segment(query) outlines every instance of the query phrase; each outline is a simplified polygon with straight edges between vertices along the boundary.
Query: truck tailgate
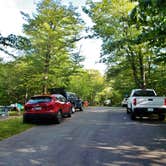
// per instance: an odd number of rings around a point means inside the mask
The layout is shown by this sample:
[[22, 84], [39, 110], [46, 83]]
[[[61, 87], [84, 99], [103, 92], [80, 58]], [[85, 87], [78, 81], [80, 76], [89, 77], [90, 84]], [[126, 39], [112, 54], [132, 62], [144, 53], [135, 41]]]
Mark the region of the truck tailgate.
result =
[[136, 107], [152, 108], [166, 107], [164, 104], [165, 100], [165, 98], [163, 97], [136, 97], [137, 104]]

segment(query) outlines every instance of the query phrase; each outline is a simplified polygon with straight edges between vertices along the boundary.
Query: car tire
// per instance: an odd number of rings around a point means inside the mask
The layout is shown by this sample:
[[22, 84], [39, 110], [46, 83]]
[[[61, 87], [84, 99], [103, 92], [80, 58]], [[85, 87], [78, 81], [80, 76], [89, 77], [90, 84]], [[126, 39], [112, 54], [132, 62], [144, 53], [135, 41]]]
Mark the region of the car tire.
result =
[[24, 115], [23, 117], [23, 123], [28, 123], [28, 121], [26, 117]]
[[131, 117], [130, 115], [131, 119], [132, 120], [136, 120], [136, 114], [133, 112], [131, 112]]
[[72, 111], [72, 107], [71, 107], [69, 112], [67, 116], [67, 117], [71, 117]]
[[60, 111], [59, 110], [56, 116], [56, 123], [59, 124], [61, 123], [62, 119], [63, 115], [62, 117], [62, 112]]
[[127, 106], [126, 110], [127, 114], [130, 114], [130, 110]]
[[76, 112], [75, 107], [72, 107], [71, 109], [71, 113], [75, 113]]
[[80, 111], [83, 111], [83, 108], [81, 106]]

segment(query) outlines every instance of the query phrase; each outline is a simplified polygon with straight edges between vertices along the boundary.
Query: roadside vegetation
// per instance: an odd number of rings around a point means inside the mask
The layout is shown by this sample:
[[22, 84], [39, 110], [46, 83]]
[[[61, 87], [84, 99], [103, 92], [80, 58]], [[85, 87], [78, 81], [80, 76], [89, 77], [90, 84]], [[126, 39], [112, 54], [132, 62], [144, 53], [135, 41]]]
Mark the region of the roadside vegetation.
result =
[[23, 124], [22, 121], [22, 117], [16, 117], [14, 118], [10, 118], [6, 120], [0, 120], [0, 127], [1, 125], [0, 134], [0, 141], [4, 139], [12, 136], [22, 132], [34, 126], [35, 125], [29, 124]]
[[[103, 39], [101, 54], [101, 61], [107, 65], [107, 71], [103, 76], [96, 70], [88, 70], [84, 69], [82, 63], [84, 58], [76, 48], [76, 42], [88, 36], [82, 36], [84, 29], [88, 29], [73, 5], [65, 6], [59, 2], [51, 0], [41, 0], [36, 7], [36, 11], [33, 15], [29, 15], [23, 12], [21, 13], [26, 22], [23, 26], [23, 31], [26, 37], [11, 35], [7, 37], [0, 35], [0, 50], [8, 54], [12, 60], [7, 63], [4, 59], [0, 59], [0, 105], [8, 105], [12, 103], [25, 103], [31, 96], [36, 94], [47, 93], [49, 88], [58, 87], [63, 87], [69, 91], [77, 93], [83, 100], [88, 100], [90, 105], [103, 104], [104, 99], [111, 99], [112, 105], [119, 105], [125, 94], [129, 93], [132, 88], [154, 88], [159, 95], [166, 95], [166, 90], [165, 86], [166, 78], [165, 72], [166, 70], [166, 33], [166, 9], [166, 1], [158, 0], [139, 1], [121, 0], [104, 0], [100, 2], [93, 2], [88, 0], [86, 5], [83, 9], [86, 14], [93, 20], [94, 26], [90, 29], [93, 33], [90, 37]], [[17, 54], [12, 54], [6, 50], [10, 47], [17, 50]]]
[[127, 93], [133, 88], [154, 88], [159, 95], [166, 95], [166, 89], [165, 85], [166, 79], [166, 75], [164, 74], [166, 70], [166, 24], [166, 0], [149, 0], [145, 1], [141, 0], [104, 0], [95, 3], [89, 0], [84, 8], [85, 13], [87, 13], [94, 23], [94, 25], [92, 28], [93, 32], [93, 37], [100, 38], [103, 40], [101, 56], [101, 61], [105, 63], [108, 67], [107, 71], [105, 74], [108, 85], [112, 88], [112, 92], [116, 94], [121, 96]]

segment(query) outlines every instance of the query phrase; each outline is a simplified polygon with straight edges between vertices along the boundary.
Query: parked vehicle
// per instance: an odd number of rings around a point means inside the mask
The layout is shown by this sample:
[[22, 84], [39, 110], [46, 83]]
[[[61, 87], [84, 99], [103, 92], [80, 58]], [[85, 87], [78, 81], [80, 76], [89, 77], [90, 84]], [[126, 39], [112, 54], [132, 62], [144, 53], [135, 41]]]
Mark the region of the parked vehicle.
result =
[[52, 120], [58, 122], [56, 123], [60, 123], [63, 117], [71, 117], [71, 111], [72, 107], [71, 103], [67, 101], [65, 97], [60, 94], [55, 94], [51, 95], [44, 95], [34, 96], [25, 104], [24, 109], [25, 107], [25, 112], [23, 115], [23, 122], [26, 123], [31, 121], [44, 120]]
[[79, 98], [78, 97], [75, 101], [75, 109], [81, 111], [83, 111], [83, 101]]
[[64, 88], [53, 88], [49, 89], [49, 92], [52, 94], [56, 94], [58, 93], [64, 96], [67, 100], [67, 101], [71, 102], [72, 106], [72, 113], [73, 113], [77, 110], [83, 111], [83, 101], [79, 98], [78, 97], [75, 93], [71, 92], [67, 92]]
[[77, 96], [75, 93], [71, 92], [66, 92], [67, 98], [73, 105], [73, 108], [76, 110], [83, 111], [83, 101], [78, 97]]
[[111, 99], [108, 99], [104, 100], [104, 104], [103, 102], [104, 106], [111, 106]]
[[0, 106], [0, 116], [4, 117], [2, 116], [8, 116], [8, 112], [9, 110], [8, 106]]
[[76, 106], [75, 108], [77, 98], [76, 94], [71, 92], [66, 92], [66, 97], [68, 101], [70, 101], [73, 107], [72, 108], [72, 109], [73, 114], [76, 110]]
[[134, 120], [135, 120], [137, 116], [141, 117], [146, 116], [148, 116], [152, 114], [156, 114], [158, 115], [160, 120], [164, 120], [165, 119], [166, 111], [166, 97], [157, 97], [156, 92], [152, 89], [134, 89], [132, 90], [127, 102], [127, 113], [131, 113], [131, 119]]
[[127, 107], [127, 103], [128, 97], [126, 97], [122, 100], [121, 105], [123, 107]]

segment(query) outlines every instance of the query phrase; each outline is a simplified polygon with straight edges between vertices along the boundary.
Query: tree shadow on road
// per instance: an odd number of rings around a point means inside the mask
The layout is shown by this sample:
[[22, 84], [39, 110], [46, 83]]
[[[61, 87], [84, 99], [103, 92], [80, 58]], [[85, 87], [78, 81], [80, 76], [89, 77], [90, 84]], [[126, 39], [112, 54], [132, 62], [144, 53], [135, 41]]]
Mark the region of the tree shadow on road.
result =
[[[166, 127], [164, 122], [159, 121], [156, 119], [143, 119], [135, 121], [131, 121], [129, 117], [125, 113], [121, 111], [99, 112], [96, 111], [95, 114], [99, 114], [98, 116], [108, 117], [102, 121], [101, 118], [96, 119], [96, 115], [93, 120], [93, 114], [89, 121], [86, 121], [86, 123], [99, 126], [99, 130], [93, 136], [90, 142], [86, 145], [83, 145], [80, 147], [87, 150], [83, 150], [83, 157], [88, 158], [84, 164], [89, 164], [88, 161], [93, 163], [93, 165], [110, 166], [141, 166], [145, 166], [143, 165], [150, 166], [154, 165], [157, 166], [165, 166], [166, 160]], [[105, 113], [108, 116], [104, 116]]]
[[82, 113], [76, 113], [71, 120], [65, 122], [59, 125], [38, 126], [13, 138], [0, 142], [0, 165], [5, 166], [11, 165], [14, 166], [33, 166], [38, 165], [43, 166], [154, 166], [165, 166], [166, 160], [166, 125], [162, 122], [157, 122], [152, 120], [135, 121], [131, 121], [127, 114], [120, 109], [116, 110], [115, 108], [102, 109], [88, 110]]

